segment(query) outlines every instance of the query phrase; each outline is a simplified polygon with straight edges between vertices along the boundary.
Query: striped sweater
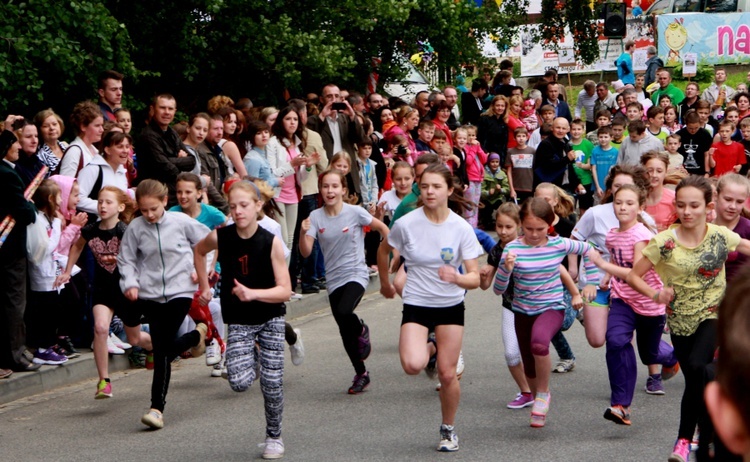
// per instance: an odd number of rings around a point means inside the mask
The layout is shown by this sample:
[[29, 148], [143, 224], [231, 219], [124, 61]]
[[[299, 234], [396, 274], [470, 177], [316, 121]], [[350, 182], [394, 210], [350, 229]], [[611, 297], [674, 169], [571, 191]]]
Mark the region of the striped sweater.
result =
[[520, 238], [506, 245], [496, 275], [493, 287], [494, 292], [499, 295], [505, 292], [508, 286], [511, 275], [504, 266], [505, 260], [508, 254], [512, 253], [516, 255], [515, 267], [512, 271], [515, 285], [512, 311], [532, 316], [550, 309], [559, 310], [565, 310], [565, 304], [563, 298], [563, 286], [560, 276], [559, 266], [568, 254], [583, 255], [584, 266], [588, 283], [598, 285], [599, 275], [595, 266], [591, 263], [586, 255], [592, 247], [586, 242], [576, 241], [565, 238], [548, 236], [548, 241], [545, 245], [536, 247], [525, 245]]

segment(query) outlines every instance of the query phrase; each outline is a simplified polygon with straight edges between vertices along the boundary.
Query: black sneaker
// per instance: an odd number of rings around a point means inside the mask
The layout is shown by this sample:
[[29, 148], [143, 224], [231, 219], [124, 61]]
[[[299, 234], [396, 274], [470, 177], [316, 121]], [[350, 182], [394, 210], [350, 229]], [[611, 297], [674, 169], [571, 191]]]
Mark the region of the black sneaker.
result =
[[369, 328], [360, 317], [360, 321], [362, 325], [362, 331], [359, 337], [359, 350], [360, 358], [362, 361], [366, 360], [369, 356], [371, 352], [371, 345], [370, 341]]
[[70, 359], [76, 358], [80, 356], [80, 354], [71, 352], [64, 347], [58, 344], [55, 345], [51, 347], [53, 351], [59, 355], [62, 355]]
[[303, 286], [302, 289], [301, 293], [304, 294], [316, 294], [320, 292], [320, 290], [317, 286], [313, 285], [309, 286]]
[[352, 386], [348, 389], [348, 394], [358, 394], [363, 392], [367, 388], [370, 383], [369, 372], [366, 372], [360, 375], [356, 375], [353, 380]]
[[316, 286], [321, 290], [325, 290], [327, 287], [326, 282], [326, 278], [319, 278], [315, 283]]
[[62, 347], [69, 352], [75, 356], [65, 355], [71, 358], [80, 356], [79, 352], [74, 346], [69, 336], [65, 336], [60, 338], [59, 336], [57, 344]]

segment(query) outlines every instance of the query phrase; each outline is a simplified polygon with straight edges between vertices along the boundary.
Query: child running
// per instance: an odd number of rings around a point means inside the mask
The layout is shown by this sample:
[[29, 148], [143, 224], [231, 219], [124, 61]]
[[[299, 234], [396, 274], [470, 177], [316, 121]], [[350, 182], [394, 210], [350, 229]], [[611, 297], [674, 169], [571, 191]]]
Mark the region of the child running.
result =
[[[717, 183], [716, 212], [715, 224], [733, 231], [745, 239], [750, 239], [750, 220], [742, 215], [744, 205], [750, 196], [750, 183], [747, 178], [741, 175], [729, 173], [721, 177]], [[725, 266], [727, 283], [731, 282], [739, 273], [742, 268], [750, 259], [736, 251], [729, 253]]]
[[308, 219], [302, 221], [300, 241], [300, 253], [305, 259], [309, 256], [316, 238], [320, 245], [324, 259], [326, 271], [327, 289], [333, 315], [338, 325], [343, 344], [356, 373], [352, 383], [348, 390], [348, 394], [358, 394], [364, 391], [370, 383], [370, 377], [364, 362], [371, 352], [369, 328], [354, 312], [362, 297], [369, 282], [369, 272], [365, 260], [363, 227], [368, 226], [382, 236], [388, 236], [388, 228], [379, 220], [371, 216], [365, 209], [344, 203], [345, 185], [346, 179], [340, 170], [329, 170], [320, 176], [320, 189], [324, 204], [322, 208], [313, 211]]
[[[98, 194], [97, 213], [102, 220], [87, 224], [81, 231], [81, 237], [76, 241], [71, 249], [67, 265], [61, 279], [61, 283], [67, 283], [78, 259], [87, 243], [95, 259], [93, 293], [92, 299], [94, 322], [94, 331], [93, 352], [99, 378], [94, 399], [104, 399], [113, 397], [112, 386], [108, 372], [108, 345], [111, 341], [110, 326], [114, 313], [122, 318], [129, 304], [119, 287], [120, 274], [116, 264], [122, 240], [135, 207], [131, 200], [123, 190], [113, 186], [104, 186]], [[141, 328], [125, 326], [128, 337], [136, 336]], [[146, 349], [151, 350], [149, 334], [143, 333], [143, 344], [148, 344]]]
[[[645, 365], [661, 364], [665, 366], [661, 373], [662, 380], [667, 380], [675, 375], [679, 369], [672, 350], [664, 350], [659, 347], [665, 321], [665, 307], [633, 290], [625, 281], [630, 270], [643, 256], [641, 252], [653, 235], [652, 231], [642, 223], [639, 214], [646, 201], [646, 193], [633, 185], [627, 184], [620, 187], [614, 196], [615, 213], [619, 222], [619, 227], [609, 231], [606, 238], [606, 246], [611, 256], [612, 263], [605, 262], [600, 256], [593, 261], [611, 276], [610, 282], [611, 297], [606, 336], [606, 355], [611, 391], [611, 406], [604, 412], [604, 418], [622, 425], [631, 425], [630, 411], [637, 379], [637, 367], [633, 345], [633, 331], [637, 331], [637, 345], [641, 360]], [[651, 287], [661, 291], [663, 284], [652, 268], [643, 278]]]
[[[513, 298], [513, 281], [511, 280], [508, 288], [502, 297], [502, 338], [506, 362], [509, 370], [520, 391], [513, 400], [508, 403], [507, 407], [511, 409], [520, 409], [533, 405], [534, 399], [525, 376], [514, 323], [514, 314], [511, 307]], [[486, 290], [492, 285], [503, 250], [507, 244], [518, 238], [518, 229], [521, 223], [518, 211], [518, 206], [512, 203], [506, 202], [497, 209], [495, 228], [499, 241], [488, 254], [487, 263], [480, 271], [480, 286], [482, 290]]]
[[[196, 245], [194, 260], [200, 288], [200, 301], [205, 305], [213, 298], [208, 278], [206, 254], [217, 249], [222, 281], [221, 302], [223, 318], [228, 325], [228, 336], [226, 354], [227, 377], [231, 388], [237, 392], [246, 391], [258, 377], [265, 404], [266, 436], [262, 458], [267, 459], [278, 459], [284, 456], [284, 446], [281, 436], [283, 393], [285, 310], [284, 302], [289, 299], [291, 292], [289, 272], [286, 266], [282, 241], [258, 225], [257, 219], [263, 205], [258, 187], [250, 181], [238, 181], [229, 188], [228, 199], [234, 224], [214, 230]], [[261, 374], [257, 377], [256, 366]]]
[[189, 348], [195, 358], [204, 353], [207, 325], [200, 323], [195, 329], [177, 338], [177, 332], [191, 306], [193, 295], [197, 289], [192, 248], [209, 232], [205, 226], [184, 214], [164, 211], [168, 198], [168, 188], [158, 181], [148, 179], [141, 182], [136, 191], [136, 200], [142, 215], [131, 222], [123, 236], [117, 261], [121, 276], [120, 287], [126, 298], [132, 303], [121, 318], [125, 326], [138, 329], [128, 329], [128, 343], [149, 349], [145, 335], [140, 332], [141, 315], [145, 316], [149, 324], [154, 354], [154, 372], [151, 391], [151, 409], [140, 419], [143, 424], [154, 429], [164, 428], [163, 414], [171, 373], [171, 361]]
[[[707, 223], [707, 213], [714, 208], [713, 193], [710, 182], [703, 177], [691, 176], [682, 180], [676, 189], [675, 203], [680, 224], [675, 225], [653, 237], [643, 250], [643, 258], [636, 262], [627, 279], [628, 284], [640, 293], [658, 303], [667, 304], [667, 318], [676, 357], [681, 364], [685, 380], [685, 390], [682, 398], [678, 436], [672, 453], [668, 460], [672, 462], [688, 462], [690, 442], [699, 420], [707, 418], [703, 399], [706, 367], [713, 361], [716, 344], [716, 326], [719, 304], [725, 292], [726, 284], [724, 265], [730, 252], [735, 251], [750, 256], [750, 242], [727, 228]], [[668, 286], [662, 290], [653, 289], [643, 278], [652, 267]], [[701, 425], [701, 442], [710, 441], [712, 435], [705, 431], [711, 425]]]
[[[170, 208], [169, 212], [181, 212], [189, 216], [205, 226], [211, 231], [224, 225], [227, 221], [227, 217], [218, 208], [198, 201], [204, 194], [201, 178], [191, 172], [183, 172], [177, 176], [176, 185], [178, 204]], [[199, 293], [195, 293], [189, 315], [196, 323], [205, 323], [208, 329], [206, 340], [208, 344], [206, 348], [206, 365], [212, 367], [211, 376], [221, 376], [221, 364], [222, 354], [225, 350], [223, 339], [223, 323], [215, 323], [213, 313], [210, 308], [211, 304], [203, 304], [199, 302]], [[218, 279], [217, 275], [219, 268], [215, 254], [213, 252], [208, 259], [208, 265], [212, 268], [209, 272], [209, 279], [215, 283]], [[216, 312], [218, 318], [221, 319], [220, 312]], [[221, 308], [213, 304], [217, 308]]]
[[[554, 220], [555, 215], [551, 206], [542, 198], [530, 198], [521, 206], [520, 215], [524, 236], [508, 244], [504, 249], [493, 288], [494, 292], [499, 295], [507, 290], [512, 275], [515, 284], [512, 308], [516, 315], [514, 320], [526, 377], [535, 398], [531, 413], [530, 425], [535, 428], [544, 427], [550, 403], [549, 381], [551, 368], [549, 346], [551, 339], [560, 329], [563, 322], [565, 306], [559, 266], [568, 254], [584, 255], [597, 253], [588, 243], [575, 241], [566, 238], [548, 236], [548, 231]], [[583, 259], [589, 284], [598, 283], [598, 273], [587, 257]], [[590, 285], [583, 290], [584, 300], [594, 299], [594, 288]]]
[[[459, 450], [458, 437], [455, 431], [455, 419], [460, 398], [460, 388], [456, 371], [461, 349], [464, 327], [464, 301], [466, 290], [478, 288], [480, 281], [477, 259], [483, 251], [472, 228], [459, 214], [471, 205], [453, 185], [453, 180], [448, 169], [441, 165], [429, 165], [421, 175], [419, 185], [423, 206], [400, 218], [395, 224], [388, 238], [383, 240], [378, 255], [381, 291], [386, 298], [393, 298], [396, 292], [388, 277], [388, 256], [393, 248], [398, 250], [408, 269], [403, 295], [404, 304], [399, 343], [399, 352], [403, 369], [408, 375], [417, 375], [423, 369], [434, 377], [435, 366], [441, 383], [440, 396], [442, 416], [438, 452], [453, 452]], [[454, 202], [457, 212], [449, 209], [449, 197]], [[435, 333], [434, 339], [427, 336], [433, 328]], [[462, 264], [465, 269], [462, 275], [457, 270]]]

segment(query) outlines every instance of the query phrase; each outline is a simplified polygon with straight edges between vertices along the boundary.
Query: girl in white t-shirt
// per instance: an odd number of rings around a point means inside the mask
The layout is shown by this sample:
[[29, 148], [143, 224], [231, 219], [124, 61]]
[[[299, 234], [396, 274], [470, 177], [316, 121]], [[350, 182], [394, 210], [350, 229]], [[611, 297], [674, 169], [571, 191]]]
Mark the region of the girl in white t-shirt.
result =
[[393, 165], [391, 173], [393, 188], [383, 193], [378, 203], [378, 217], [385, 217], [386, 223], [388, 223], [392, 217], [394, 212], [405, 196], [412, 192], [412, 187], [415, 177], [414, 169], [407, 162], [399, 161]]
[[362, 297], [369, 282], [369, 272], [365, 260], [363, 227], [368, 226], [385, 238], [388, 234], [388, 228], [379, 220], [371, 216], [364, 208], [344, 203], [346, 178], [340, 170], [333, 169], [323, 173], [320, 178], [320, 193], [324, 203], [323, 207], [313, 211], [302, 223], [299, 250], [304, 259], [310, 255], [315, 240], [317, 239], [324, 257], [326, 273], [326, 284], [333, 316], [338, 325], [343, 344], [356, 373], [351, 386], [348, 390], [348, 394], [358, 394], [364, 391], [370, 383], [370, 378], [364, 362], [371, 352], [369, 328], [354, 312]]
[[[453, 428], [460, 398], [460, 388], [456, 373], [464, 328], [464, 299], [466, 290], [478, 288], [480, 281], [477, 258], [483, 252], [471, 226], [448, 206], [449, 198], [453, 199], [458, 213], [471, 206], [454, 187], [450, 171], [444, 165], [431, 165], [424, 170], [420, 180], [421, 201], [424, 205], [399, 219], [380, 248], [378, 262], [381, 281], [381, 293], [388, 298], [393, 298], [395, 290], [388, 277], [388, 255], [394, 247], [406, 261], [407, 277], [403, 292], [404, 305], [399, 346], [402, 367], [407, 374], [416, 375], [423, 369], [431, 376], [439, 375], [441, 386], [440, 394], [442, 414], [438, 451], [451, 452], [459, 450], [458, 438]], [[428, 338], [429, 329], [434, 329], [435, 338]], [[460, 265], [464, 265], [464, 275], [457, 272]]]

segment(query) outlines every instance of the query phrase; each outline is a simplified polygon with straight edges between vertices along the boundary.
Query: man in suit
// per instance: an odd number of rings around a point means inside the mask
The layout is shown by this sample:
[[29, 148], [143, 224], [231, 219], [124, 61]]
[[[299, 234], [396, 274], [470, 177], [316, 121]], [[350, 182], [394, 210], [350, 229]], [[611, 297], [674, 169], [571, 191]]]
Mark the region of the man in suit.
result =
[[323, 89], [320, 97], [322, 106], [320, 113], [315, 117], [308, 118], [306, 126], [320, 135], [329, 161], [339, 151], [346, 151], [352, 159], [351, 174], [355, 190], [349, 192], [360, 195], [359, 174], [356, 158], [357, 152], [355, 145], [366, 137], [364, 131], [350, 104], [345, 101], [341, 104], [346, 105], [346, 109], [340, 111], [332, 108], [332, 104], [340, 101], [340, 90], [335, 84], [328, 84]]
[[488, 83], [483, 79], [474, 79], [472, 82], [471, 92], [461, 94], [461, 106], [462, 122], [465, 124], [477, 125], [480, 115], [484, 110], [483, 101], [488, 91]]
[[572, 122], [572, 115], [568, 106], [567, 103], [559, 98], [560, 92], [560, 86], [556, 83], [550, 83], [547, 85], [546, 98], [543, 104], [549, 104], [555, 108], [555, 117], [560, 117], [565, 118], [568, 122]]

